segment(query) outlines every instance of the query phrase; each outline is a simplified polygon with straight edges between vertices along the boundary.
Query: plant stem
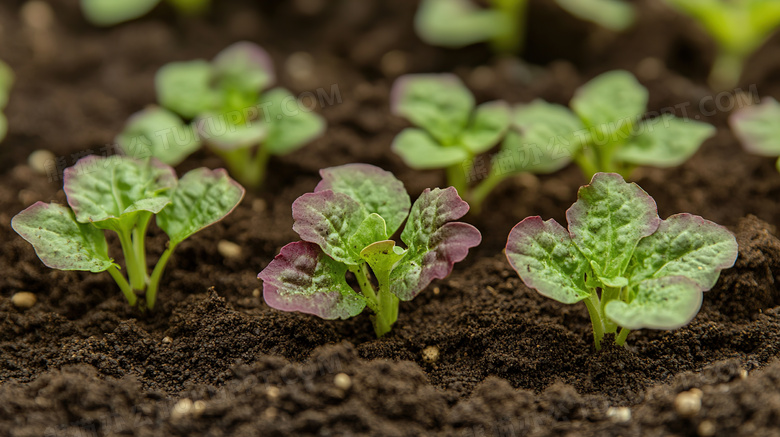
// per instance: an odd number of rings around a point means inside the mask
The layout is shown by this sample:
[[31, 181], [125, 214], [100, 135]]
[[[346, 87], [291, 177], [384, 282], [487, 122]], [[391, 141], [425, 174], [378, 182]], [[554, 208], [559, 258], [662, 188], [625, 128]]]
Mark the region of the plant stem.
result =
[[135, 291], [143, 292], [146, 288], [146, 271], [145, 266], [142, 266], [136, 254], [131, 233], [127, 230], [120, 230], [117, 231], [125, 258], [127, 272], [130, 284]]
[[468, 185], [465, 172], [463, 170], [463, 166], [459, 163], [448, 166], [446, 170], [447, 177], [447, 181], [448, 185], [455, 187], [460, 197], [463, 198], [465, 197], [467, 193]]
[[254, 155], [251, 154], [253, 147], [243, 148], [227, 151], [220, 151], [215, 149], [215, 151], [225, 162], [230, 171], [231, 175], [243, 185], [257, 189], [261, 186], [264, 181], [268, 162], [270, 154], [263, 145], [259, 145]]
[[500, 174], [491, 170], [491, 171], [486, 179], [482, 181], [470, 191], [469, 198], [470, 207], [473, 213], [478, 214], [481, 212], [482, 205], [484, 201], [493, 189], [508, 177], [510, 173], [504, 174]]
[[392, 326], [397, 320], [400, 301], [397, 296], [390, 292], [389, 283], [390, 270], [377, 273], [377, 280], [379, 284], [379, 305], [380, 313], [376, 315], [375, 333], [379, 338], [391, 330]]
[[136, 256], [143, 271], [145, 284], [149, 278], [146, 264], [145, 241], [148, 225], [152, 216], [152, 212], [144, 212], [141, 216], [132, 231], [132, 236], [133, 248]]
[[[608, 302], [619, 298], [622, 289], [613, 287], [605, 287], [602, 289], [602, 293], [600, 301], [600, 314], [603, 316], [605, 313], [605, 308]], [[617, 325], [605, 317], [603, 317], [604, 324], [606, 333], [611, 333], [617, 331]]]
[[491, 45], [494, 51], [501, 53], [513, 53], [522, 51], [525, 41], [527, 6], [528, 0], [491, 0], [492, 6], [506, 17], [508, 26], [506, 32], [496, 35], [491, 41]]
[[574, 154], [573, 158], [584, 174], [586, 179], [590, 180], [598, 171], [597, 166], [593, 164], [593, 161], [586, 154], [586, 150], [582, 148], [582, 150]]
[[708, 83], [713, 90], [718, 91], [730, 90], [738, 85], [742, 72], [745, 55], [725, 50], [723, 50], [718, 53], [709, 75]]
[[107, 271], [112, 277], [120, 288], [122, 292], [131, 306], [135, 306], [137, 302], [137, 297], [132, 288], [123, 275], [119, 271], [116, 266], [112, 266], [107, 269]]
[[600, 305], [599, 299], [595, 292], [590, 295], [590, 298], [583, 300], [588, 310], [591, 319], [594, 335], [594, 341], [596, 350], [601, 350], [601, 341], [604, 335], [604, 328], [603, 319], [600, 310], [599, 311]]
[[163, 252], [154, 269], [151, 276], [146, 294], [146, 303], [147, 307], [150, 311], [153, 310], [156, 300], [156, 295], [158, 290], [161, 277], [167, 263], [177, 244], [170, 244], [170, 243], [164, 252]]
[[630, 333], [630, 329], [623, 327], [620, 331], [619, 335], [617, 336], [615, 341], [617, 345], [622, 346], [624, 346], [626, 340], [629, 333]]

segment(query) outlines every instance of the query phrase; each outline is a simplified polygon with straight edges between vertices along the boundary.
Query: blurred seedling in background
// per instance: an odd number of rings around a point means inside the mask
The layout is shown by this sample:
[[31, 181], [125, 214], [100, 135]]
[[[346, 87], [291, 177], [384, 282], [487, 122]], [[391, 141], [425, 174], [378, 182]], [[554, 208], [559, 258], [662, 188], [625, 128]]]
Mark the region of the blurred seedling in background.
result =
[[2, 112], [8, 101], [10, 90], [14, 80], [14, 74], [10, 67], [0, 60], [0, 141], [3, 140], [7, 132], [8, 127], [7, 123], [7, 119]]
[[[164, 0], [80, 0], [82, 10], [88, 21], [95, 25], [102, 26], [111, 26], [123, 22], [132, 20], [140, 17], [148, 13]], [[186, 15], [198, 15], [203, 13], [210, 7], [211, 0], [165, 0], [165, 2], [171, 5], [180, 13]]]
[[508, 260], [526, 285], [545, 296], [565, 304], [584, 302], [590, 315], [596, 349], [600, 349], [605, 334], [614, 334], [617, 345], [623, 345], [630, 331], [642, 328], [672, 330], [688, 324], [699, 311], [703, 292], [715, 286], [721, 270], [732, 267], [739, 252], [734, 235], [724, 227], [690, 214], [676, 214], [662, 221], [658, 216], [655, 201], [635, 183], [626, 183], [619, 174], [597, 173], [590, 184], [580, 188], [577, 200], [567, 212], [568, 230], [552, 219], [544, 221], [538, 216], [526, 218], [513, 228], [508, 238], [506, 253]]
[[[349, 164], [320, 170], [322, 179], [313, 192], [299, 197], [292, 205], [294, 222], [293, 229], [304, 240], [285, 245], [275, 258], [258, 276], [263, 282], [263, 296], [268, 305], [279, 310], [309, 313], [325, 319], [346, 319], [360, 314], [367, 305], [373, 312], [372, 321], [377, 337], [388, 333], [398, 317], [399, 302], [413, 299], [434, 279], [447, 277], [456, 262], [463, 260], [470, 249], [481, 242], [480, 232], [469, 224], [453, 221], [465, 215], [469, 207], [458, 195], [454, 188], [425, 190], [413, 205], [402, 183], [389, 172], [367, 164]], [[405, 226], [400, 236], [406, 248], [399, 247], [391, 238], [405, 221]], [[354, 275], [359, 287], [359, 292], [347, 282], [347, 271]]]
[[[765, 97], [763, 102], [758, 105], [745, 107], [734, 112], [729, 119], [729, 123], [734, 133], [745, 149], [749, 152], [757, 155], [771, 157], [780, 157], [780, 103], [773, 99]], [[780, 158], [776, 163], [776, 167], [780, 172]]]
[[[200, 230], [219, 221], [232, 211], [244, 196], [244, 189], [229, 177], [224, 169], [212, 170], [201, 168], [190, 171], [178, 180], [173, 169], [155, 159], [140, 160], [117, 156], [106, 158], [90, 156], [81, 159], [64, 173], [64, 188], [69, 206], [52, 203], [37, 202], [12, 218], [12, 228], [35, 248], [36, 253], [46, 266], [54, 269], [87, 271], [96, 273], [106, 271], [114, 278], [130, 305], [153, 310], [160, 282], [165, 266], [178, 244]], [[168, 235], [169, 240], [150, 276], [147, 269], [145, 243], [148, 226], [153, 215], [158, 227]], [[108, 255], [108, 246], [105, 233], [108, 229], [118, 235], [125, 261], [126, 276], [120, 272], [120, 266]]]
[[279, 87], [266, 90], [276, 82], [271, 57], [257, 45], [247, 42], [238, 42], [223, 50], [210, 62], [203, 60], [169, 63], [157, 72], [155, 83], [160, 107], [152, 106], [131, 116], [124, 130], [117, 138], [117, 143], [128, 153], [139, 147], [148, 148], [151, 155], [170, 165], [176, 165], [204, 144], [224, 160], [232, 176], [247, 187], [258, 188], [265, 179], [269, 156], [286, 154], [298, 149], [322, 134], [326, 126], [324, 119], [309, 109], [301, 109], [296, 98], [287, 90]]

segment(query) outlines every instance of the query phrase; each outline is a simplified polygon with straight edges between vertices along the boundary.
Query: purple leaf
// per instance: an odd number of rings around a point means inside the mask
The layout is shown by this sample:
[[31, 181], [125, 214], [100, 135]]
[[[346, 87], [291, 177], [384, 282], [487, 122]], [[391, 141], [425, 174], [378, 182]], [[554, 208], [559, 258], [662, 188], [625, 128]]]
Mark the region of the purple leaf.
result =
[[257, 277], [263, 281], [263, 293], [265, 301], [270, 307], [284, 311], [296, 311], [315, 315], [325, 319], [345, 319], [360, 314], [366, 305], [365, 299], [353, 290], [347, 283], [345, 277], [347, 267], [327, 256], [316, 244], [301, 241], [287, 244], [274, 259]]
[[368, 215], [359, 203], [346, 194], [336, 193], [330, 190], [325, 190], [317, 192], [304, 194], [293, 203], [292, 210], [294, 221], [293, 230], [299, 234], [302, 240], [317, 244], [328, 255], [338, 261], [351, 265], [355, 265], [361, 262], [359, 254], [363, 247], [354, 248], [349, 245], [349, 239], [358, 229]]

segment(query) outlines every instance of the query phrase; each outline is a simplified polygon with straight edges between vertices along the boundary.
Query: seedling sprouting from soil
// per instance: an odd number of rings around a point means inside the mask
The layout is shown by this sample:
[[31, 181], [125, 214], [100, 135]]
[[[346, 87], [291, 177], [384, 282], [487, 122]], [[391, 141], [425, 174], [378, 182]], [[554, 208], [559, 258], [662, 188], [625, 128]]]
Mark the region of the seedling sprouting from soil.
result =
[[[740, 109], [732, 114], [729, 119], [730, 126], [742, 145], [747, 151], [761, 156], [780, 157], [780, 103], [771, 98], [765, 98], [761, 104]], [[780, 158], [775, 164], [780, 172]]]
[[[130, 305], [139, 305], [138, 296], [145, 297], [144, 307], [153, 310], [161, 277], [168, 260], [178, 244], [200, 230], [219, 221], [232, 211], [244, 196], [244, 189], [229, 177], [223, 169], [212, 170], [201, 168], [190, 171], [178, 180], [172, 168], [154, 159], [141, 161], [119, 156], [106, 158], [87, 156], [64, 171], [64, 187], [69, 207], [53, 203], [38, 202], [16, 215], [12, 221], [12, 228], [34, 247], [37, 255], [47, 266], [54, 269], [99, 272], [106, 271], [114, 278]], [[157, 225], [170, 237], [167, 246], [149, 277], [146, 261], [145, 239], [149, 222], [154, 214]], [[127, 278], [120, 271], [120, 266], [109, 256], [105, 230], [113, 231], [118, 235], [126, 263]]]
[[742, 74], [744, 61], [767, 40], [774, 30], [780, 27], [780, 2], [772, 0], [665, 0], [672, 6], [696, 20], [715, 41], [718, 47], [718, 54], [710, 72], [709, 85], [716, 90], [726, 90], [736, 86]]
[[1, 112], [7, 103], [10, 90], [13, 83], [14, 77], [13, 71], [11, 69], [8, 65], [1, 61], [0, 62], [0, 141], [3, 140], [7, 132], [7, 120], [3, 113]]
[[[238, 42], [223, 50], [210, 62], [199, 60], [166, 64], [157, 72], [156, 81], [158, 100], [162, 108], [156, 107], [147, 108], [131, 117], [117, 142], [127, 153], [134, 153], [140, 147], [167, 164], [175, 165], [199, 148], [203, 142], [225, 161], [232, 176], [244, 185], [256, 188], [263, 184], [269, 156], [290, 153], [321, 135], [325, 128], [325, 119], [306, 108], [301, 109], [295, 97], [287, 89], [275, 88], [265, 91], [275, 80], [272, 60], [264, 50], [252, 43]], [[189, 127], [184, 121], [191, 121]]]
[[[156, 7], [163, 0], [81, 0], [81, 8], [86, 18], [92, 23], [99, 26], [109, 26], [138, 18], [146, 14]], [[166, 0], [172, 5], [181, 13], [190, 15], [203, 13], [207, 10], [210, 4], [210, 0]]]
[[[349, 164], [320, 170], [322, 180], [312, 193], [304, 194], [293, 203], [294, 229], [303, 240], [285, 245], [275, 258], [258, 276], [263, 282], [263, 297], [269, 306], [284, 311], [297, 311], [316, 315], [325, 319], [344, 319], [358, 315], [368, 306], [373, 312], [372, 320], [377, 337], [386, 334], [398, 318], [399, 300], [411, 300], [434, 279], [448, 276], [455, 263], [464, 259], [470, 249], [481, 242], [480, 231], [468, 224], [454, 221], [468, 212], [469, 205], [459, 198], [454, 188], [426, 190], [410, 208], [410, 199], [402, 183], [389, 172], [367, 164]], [[405, 220], [406, 224], [400, 236], [407, 248], [398, 247], [392, 237]], [[359, 287], [359, 293], [347, 282], [347, 271], [353, 274]]]
[[702, 301], [702, 293], [715, 285], [721, 270], [733, 266], [739, 250], [734, 235], [724, 227], [691, 214], [676, 214], [662, 221], [658, 216], [655, 201], [635, 183], [627, 183], [618, 174], [597, 173], [590, 184], [580, 188], [577, 200], [567, 212], [568, 230], [552, 219], [544, 221], [538, 216], [526, 218], [513, 228], [508, 238], [506, 253], [508, 260], [526, 285], [545, 296], [566, 304], [572, 304], [583, 301], [589, 311], [594, 333], [595, 346], [599, 350], [605, 334], [616, 333], [616, 344], [623, 345], [630, 330], [646, 328], [672, 330], [689, 323], [698, 312]]
[[[423, 0], [415, 17], [415, 29], [420, 38], [429, 44], [455, 48], [482, 42], [489, 42], [495, 51], [501, 53], [511, 53], [522, 49], [525, 33], [528, 0], [490, 0], [490, 8], [482, 9], [472, 0]], [[613, 31], [623, 31], [634, 22], [634, 9], [630, 4], [620, 0], [556, 0], [560, 6], [579, 18], [593, 22]]]

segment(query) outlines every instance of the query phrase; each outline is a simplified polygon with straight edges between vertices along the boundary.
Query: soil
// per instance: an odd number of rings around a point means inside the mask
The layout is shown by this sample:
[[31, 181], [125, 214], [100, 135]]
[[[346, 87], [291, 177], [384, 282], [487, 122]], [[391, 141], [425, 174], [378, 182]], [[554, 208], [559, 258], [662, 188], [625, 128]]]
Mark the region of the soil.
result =
[[[52, 2], [54, 22], [38, 29], [19, 17], [23, 1], [0, 2], [0, 57], [14, 68], [18, 77], [6, 110], [10, 131], [0, 150], [0, 237], [5, 243], [0, 263], [0, 436], [284, 436], [288, 435], [467, 436], [563, 435], [666, 436], [771, 436], [780, 434], [780, 277], [780, 245], [774, 225], [780, 222], [780, 178], [771, 159], [744, 154], [727, 127], [728, 110], [710, 111], [718, 95], [704, 85], [715, 47], [693, 23], [650, 0], [636, 1], [640, 19], [633, 30], [618, 36], [575, 19], [545, 0], [531, 1], [526, 62], [495, 57], [483, 46], [444, 51], [418, 42], [411, 27], [416, 2], [368, 0], [222, 1], [207, 18], [181, 18], [162, 5], [145, 18], [104, 30], [83, 23], [76, 0]], [[638, 169], [634, 179], [657, 200], [661, 217], [687, 211], [731, 227], [741, 248], [735, 268], [725, 271], [692, 324], [673, 332], [644, 330], [631, 333], [626, 348], [610, 346], [594, 351], [587, 312], [583, 305], [563, 306], [526, 289], [501, 253], [509, 229], [522, 218], [533, 214], [562, 221], [584, 178], [574, 166], [552, 175], [524, 175], [503, 183], [487, 200], [483, 216], [466, 218], [483, 232], [484, 241], [448, 278], [434, 283], [413, 302], [402, 303], [398, 322], [387, 337], [375, 339], [367, 313], [347, 321], [326, 321], [302, 314], [277, 312], [264, 305], [257, 276], [283, 245], [298, 238], [292, 230], [291, 202], [317, 184], [319, 167], [366, 161], [395, 172], [413, 195], [444, 183], [442, 173], [409, 171], [389, 149], [393, 136], [406, 124], [388, 113], [387, 93], [395, 77], [408, 72], [453, 71], [465, 79], [481, 101], [502, 98], [514, 103], [540, 98], [565, 104], [579, 84], [613, 67], [629, 69], [650, 89], [650, 111], [675, 108], [677, 115], [713, 123], [719, 130], [688, 163], [673, 169]], [[35, 201], [65, 200], [57, 173], [39, 175], [26, 161], [31, 151], [45, 148], [70, 165], [81, 155], [104, 152], [129, 115], [154, 101], [153, 76], [158, 67], [170, 61], [212, 56], [230, 43], [244, 38], [259, 43], [273, 55], [282, 84], [297, 92], [338, 89], [338, 99], [317, 109], [329, 122], [328, 134], [300, 151], [271, 161], [272, 176], [261, 192], [249, 193], [232, 215], [180, 245], [166, 270], [157, 311], [146, 315], [128, 307], [110, 276], [48, 270], [9, 225], [12, 216]], [[780, 99], [780, 35], [776, 35], [749, 60], [740, 88]], [[220, 159], [199, 151], [176, 170], [221, 166]], [[27, 311], [15, 307], [9, 298], [18, 291], [34, 292], [38, 302]], [[214, 250], [221, 239], [240, 244], [241, 256], [227, 259]], [[151, 229], [150, 263], [164, 250], [165, 235]]]

